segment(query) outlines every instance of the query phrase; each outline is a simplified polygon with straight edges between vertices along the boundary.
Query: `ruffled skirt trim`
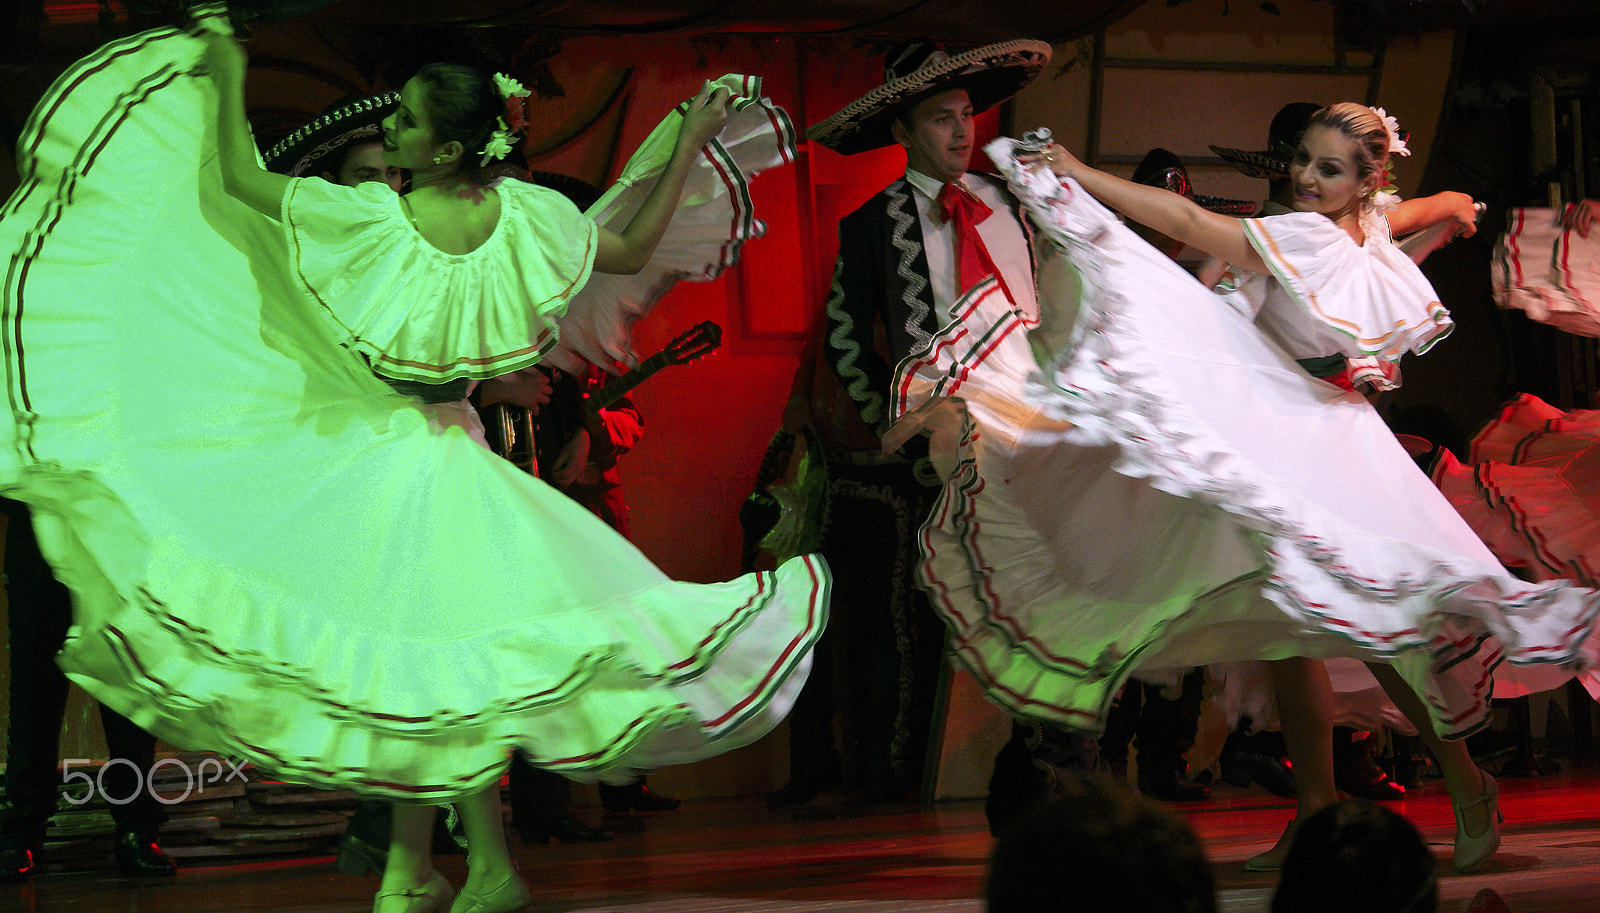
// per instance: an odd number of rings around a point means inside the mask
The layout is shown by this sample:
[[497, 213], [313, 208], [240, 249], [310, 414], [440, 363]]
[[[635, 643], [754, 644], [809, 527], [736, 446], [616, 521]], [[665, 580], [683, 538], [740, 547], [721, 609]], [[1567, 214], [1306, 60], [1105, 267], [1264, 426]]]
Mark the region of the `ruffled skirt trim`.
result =
[[[729, 120], [720, 135], [705, 146], [686, 182], [679, 207], [651, 262], [638, 275], [594, 274], [574, 298], [559, 322], [559, 342], [546, 361], [571, 372], [582, 372], [584, 363], [604, 366], [637, 364], [636, 354], [630, 349], [631, 329], [678, 281], [711, 282], [737, 262], [745, 244], [766, 234], [766, 225], [755, 216], [751, 183], [761, 172], [795, 162], [795, 129], [786, 112], [761, 95], [761, 78], [728, 74], [715, 83], [731, 93]], [[649, 135], [612, 186], [587, 212], [601, 227], [620, 232], [647, 198], [670, 157], [682, 116], [682, 105]]]
[[1563, 413], [1535, 397], [1522, 393], [1476, 435], [1472, 445], [1473, 465], [1463, 466], [1446, 452], [1433, 474], [1445, 494], [1503, 563], [1528, 570], [1539, 580], [1565, 579], [1600, 587], [1600, 411], [1584, 410]]
[[1496, 242], [1492, 272], [1493, 291], [1501, 307], [1522, 309], [1532, 319], [1578, 335], [1600, 338], [1600, 231], [1583, 238], [1577, 231], [1563, 228], [1561, 211], [1545, 208], [1513, 208], [1508, 229]]

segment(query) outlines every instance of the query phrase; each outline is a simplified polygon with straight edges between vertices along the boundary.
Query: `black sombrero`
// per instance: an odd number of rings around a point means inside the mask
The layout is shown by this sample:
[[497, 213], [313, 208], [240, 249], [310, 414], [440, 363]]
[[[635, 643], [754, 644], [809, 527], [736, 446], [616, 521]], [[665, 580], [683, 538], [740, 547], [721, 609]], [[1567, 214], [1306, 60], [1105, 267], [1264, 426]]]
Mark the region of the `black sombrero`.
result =
[[292, 176], [301, 176], [325, 170], [321, 166], [323, 160], [353, 143], [370, 142], [381, 138], [381, 121], [399, 105], [399, 93], [386, 93], [379, 95], [337, 102], [312, 121], [281, 140], [264, 153], [263, 158], [268, 170]]
[[1273, 118], [1268, 131], [1268, 150], [1248, 151], [1211, 145], [1211, 150], [1246, 176], [1270, 180], [1287, 177], [1290, 162], [1311, 118], [1322, 106], [1310, 103], [1298, 102], [1284, 105]]
[[894, 143], [890, 126], [897, 112], [929, 95], [960, 88], [968, 90], [975, 114], [1009, 98], [1029, 84], [1050, 60], [1051, 48], [1047, 43], [1033, 40], [1015, 40], [984, 46], [954, 55], [947, 55], [929, 42], [919, 40], [901, 45], [889, 52], [885, 68], [885, 83], [806, 131], [809, 138], [842, 154], [854, 154]]
[[1177, 155], [1164, 148], [1158, 147], [1150, 150], [1134, 171], [1131, 180], [1136, 183], [1163, 188], [1187, 198], [1207, 210], [1224, 214], [1244, 216], [1253, 214], [1259, 207], [1257, 202], [1208, 196], [1195, 193], [1184, 163]]

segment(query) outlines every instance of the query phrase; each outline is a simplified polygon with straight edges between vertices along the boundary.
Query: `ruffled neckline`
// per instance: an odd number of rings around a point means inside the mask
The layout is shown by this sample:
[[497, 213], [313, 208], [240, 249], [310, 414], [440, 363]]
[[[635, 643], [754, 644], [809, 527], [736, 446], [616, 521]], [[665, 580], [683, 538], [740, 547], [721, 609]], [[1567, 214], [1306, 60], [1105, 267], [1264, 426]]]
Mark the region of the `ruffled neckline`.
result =
[[463, 377], [483, 378], [507, 373], [538, 361], [557, 339], [556, 321], [589, 277], [596, 247], [597, 227], [556, 191], [516, 182], [495, 188], [501, 206], [493, 233], [469, 253], [455, 254], [439, 249], [412, 225], [397, 196], [383, 184], [351, 189], [308, 178], [285, 196], [284, 220], [294, 277], [335, 323], [346, 345], [363, 354], [380, 375], [434, 385]]
[[1244, 220], [1246, 235], [1307, 325], [1319, 325], [1342, 341], [1338, 349], [1350, 357], [1374, 356], [1394, 361], [1407, 351], [1422, 353], [1452, 329], [1448, 310], [1440, 303], [1431, 285], [1405, 254], [1391, 243], [1382, 218], [1363, 220], [1364, 242], [1357, 242], [1348, 231], [1321, 213], [1299, 211]]

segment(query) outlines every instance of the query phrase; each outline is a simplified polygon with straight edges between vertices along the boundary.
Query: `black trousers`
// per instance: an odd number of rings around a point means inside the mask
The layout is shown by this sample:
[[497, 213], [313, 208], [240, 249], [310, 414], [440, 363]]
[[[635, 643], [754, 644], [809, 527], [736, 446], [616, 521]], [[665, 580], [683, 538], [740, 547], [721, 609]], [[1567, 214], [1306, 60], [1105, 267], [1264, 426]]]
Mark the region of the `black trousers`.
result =
[[530, 765], [520, 753], [514, 753], [509, 770], [509, 798], [514, 826], [524, 828], [534, 827], [540, 824], [552, 825], [569, 816], [572, 791], [571, 781], [559, 774]]
[[1195, 669], [1184, 677], [1179, 695], [1173, 699], [1163, 695], [1161, 687], [1131, 679], [1127, 681], [1107, 717], [1105, 732], [1099, 742], [1102, 757], [1115, 769], [1126, 769], [1130, 741], [1138, 749], [1140, 771], [1166, 777], [1183, 769], [1183, 755], [1193, 746], [1197, 731], [1203, 692], [1203, 670]]
[[[916, 794], [925, 760], [944, 639], [944, 627], [915, 580], [919, 557], [915, 538], [938, 491], [919, 484], [905, 464], [862, 465], [829, 462], [828, 519], [819, 549], [830, 565], [834, 579], [832, 620], [816, 646], [813, 669], [790, 716], [791, 778], [819, 765], [837, 764], [841, 753], [848, 781], [878, 798], [891, 799]], [[845, 745], [843, 752], [836, 752], [832, 729], [837, 689], [850, 696], [841, 713]]]
[[[10, 647], [10, 716], [7, 734], [6, 794], [10, 804], [0, 815], [0, 836], [33, 844], [41, 842], [64, 788], [60, 766], [60, 735], [68, 694], [68, 680], [54, 661], [72, 621], [70, 592], [58, 581], [40, 552], [26, 505], [0, 498], [0, 511], [6, 515], [5, 577], [8, 606]], [[164, 807], [147, 788], [147, 776], [154, 759], [155, 738], [113, 710], [101, 704], [100, 713], [111, 758], [129, 761], [108, 766], [99, 781], [118, 829], [152, 837], [166, 818]]]

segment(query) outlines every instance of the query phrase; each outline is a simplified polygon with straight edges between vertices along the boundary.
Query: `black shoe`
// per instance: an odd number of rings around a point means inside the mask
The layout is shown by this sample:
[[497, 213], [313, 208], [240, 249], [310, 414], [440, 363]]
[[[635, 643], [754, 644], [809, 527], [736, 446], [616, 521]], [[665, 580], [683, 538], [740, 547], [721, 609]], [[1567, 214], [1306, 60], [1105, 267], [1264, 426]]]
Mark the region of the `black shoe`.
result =
[[648, 812], [670, 811], [679, 808], [681, 804], [680, 800], [663, 796], [651, 790], [645, 782], [640, 782], [620, 787], [601, 783], [597, 789], [602, 805], [607, 812], [622, 813], [631, 811]]
[[336, 865], [338, 871], [358, 876], [364, 876], [369, 873], [375, 874], [381, 878], [385, 869], [387, 857], [387, 846], [379, 847], [367, 841], [353, 827], [347, 829], [341, 836], [338, 842]]
[[1504, 764], [1497, 773], [1501, 776], [1519, 778], [1546, 776], [1560, 772], [1560, 765], [1539, 752], [1520, 752]]
[[6, 883], [23, 881], [32, 877], [36, 869], [37, 857], [35, 851], [19, 841], [8, 840], [0, 844], [0, 882]]
[[1239, 751], [1224, 754], [1220, 762], [1220, 777], [1229, 783], [1242, 788], [1256, 783], [1280, 798], [1295, 798], [1297, 791], [1290, 766], [1286, 759], [1248, 752]]
[[832, 767], [819, 772], [808, 772], [792, 774], [788, 782], [777, 790], [767, 794], [767, 803], [773, 807], [795, 806], [808, 803], [821, 793], [842, 787], [843, 781], [842, 770], [837, 767]]
[[1284, 756], [1281, 740], [1275, 733], [1261, 733], [1246, 735], [1236, 729], [1226, 740], [1219, 759], [1219, 774], [1224, 781], [1242, 788], [1258, 784], [1280, 798], [1294, 798], [1297, 794], [1290, 763]]
[[177, 865], [157, 844], [153, 834], [144, 834], [130, 830], [116, 832], [113, 843], [114, 856], [118, 867], [123, 875], [139, 877], [170, 877], [176, 874]]
[[528, 824], [514, 823], [514, 827], [524, 843], [549, 843], [552, 839], [565, 843], [588, 843], [610, 841], [613, 836], [611, 832], [586, 825], [569, 814], [552, 821], [540, 821]]
[[1210, 794], [1208, 787], [1187, 778], [1181, 769], [1170, 769], [1163, 767], [1159, 767], [1148, 774], [1141, 772], [1138, 778], [1139, 791], [1143, 795], [1169, 802], [1196, 801], [1208, 799]]
[[1298, 791], [1290, 763], [1286, 758], [1262, 757], [1255, 772], [1255, 782], [1271, 793], [1281, 798], [1297, 798]]

